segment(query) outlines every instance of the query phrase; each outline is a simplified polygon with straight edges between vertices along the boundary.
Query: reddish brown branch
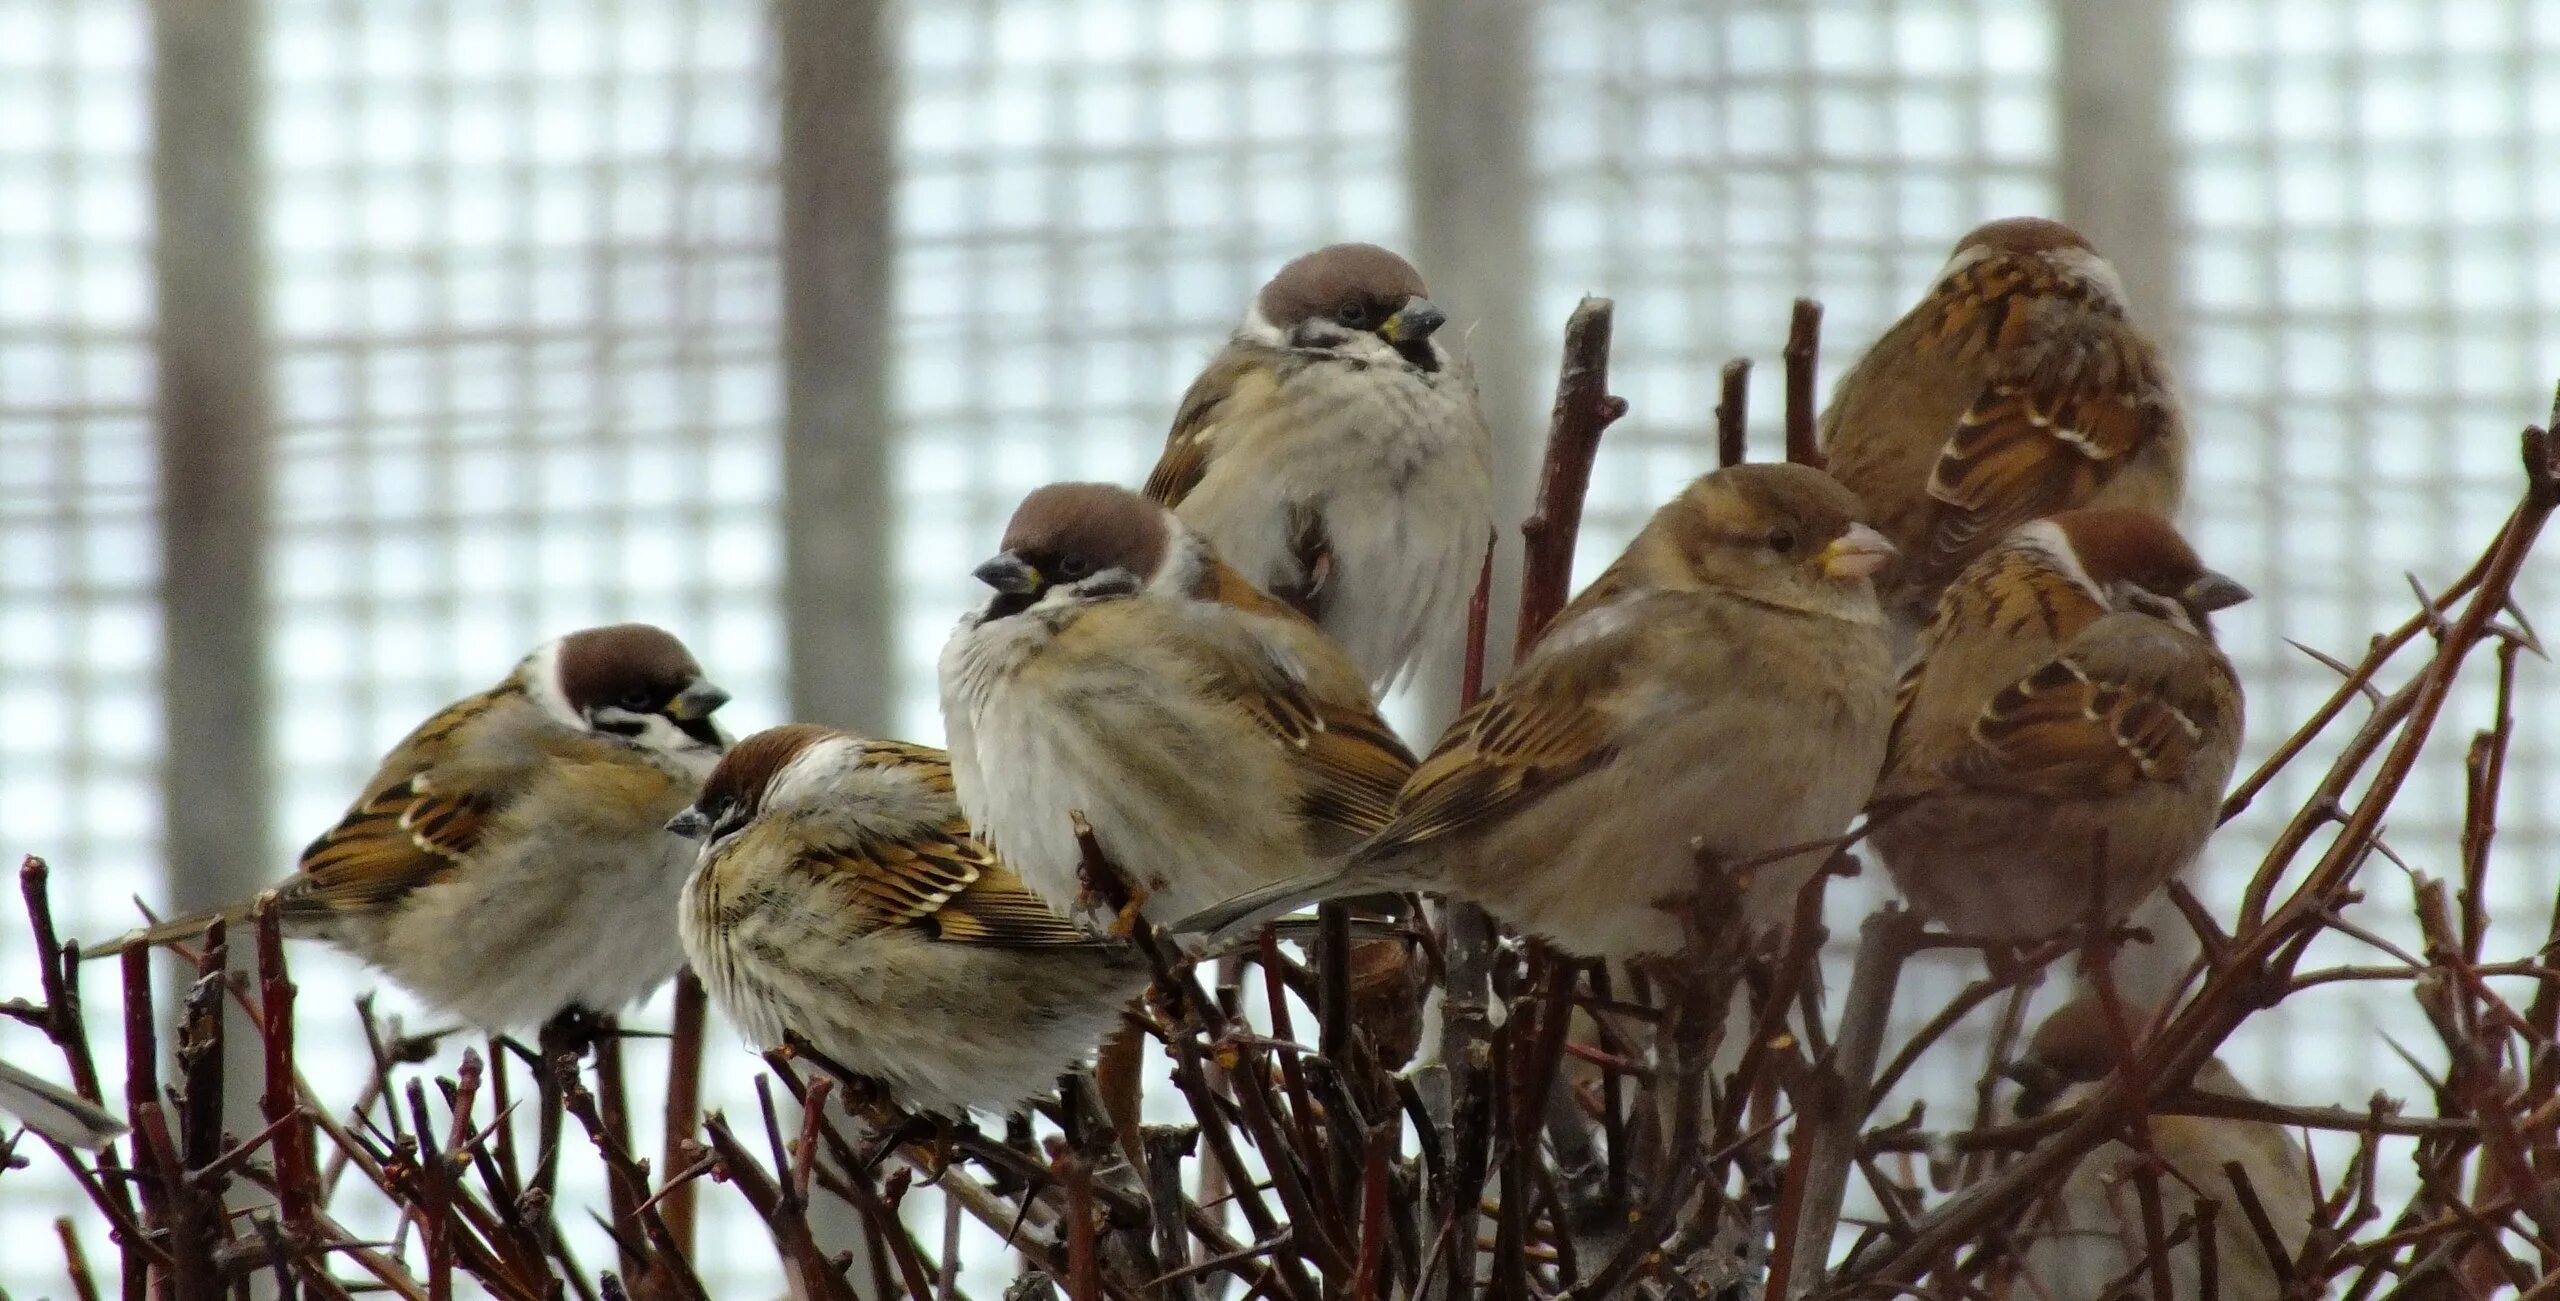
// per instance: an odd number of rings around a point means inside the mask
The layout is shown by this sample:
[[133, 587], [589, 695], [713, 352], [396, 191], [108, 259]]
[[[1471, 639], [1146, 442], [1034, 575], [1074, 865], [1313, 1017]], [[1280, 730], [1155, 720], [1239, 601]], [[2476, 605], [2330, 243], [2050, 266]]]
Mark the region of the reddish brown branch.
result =
[[1785, 434], [1786, 460], [1795, 464], [1824, 468], [1828, 463], [1818, 442], [1815, 392], [1822, 307], [1815, 299], [1797, 299], [1793, 306], [1788, 337], [1783, 356], [1785, 368]]

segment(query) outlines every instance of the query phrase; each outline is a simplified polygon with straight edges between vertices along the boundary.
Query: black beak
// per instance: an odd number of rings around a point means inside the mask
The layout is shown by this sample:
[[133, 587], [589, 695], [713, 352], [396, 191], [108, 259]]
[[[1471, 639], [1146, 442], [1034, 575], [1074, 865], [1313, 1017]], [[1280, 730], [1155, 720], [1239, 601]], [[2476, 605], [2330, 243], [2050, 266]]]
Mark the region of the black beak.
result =
[[699, 809], [689, 807], [669, 820], [665, 825], [666, 831], [688, 840], [699, 839], [708, 829], [708, 820]]
[[1380, 333], [1392, 344], [1401, 345], [1418, 343], [1426, 340], [1447, 321], [1446, 315], [1426, 298], [1417, 296], [1410, 299], [1381, 326]]
[[1012, 552], [1005, 552], [983, 563], [972, 572], [975, 577], [998, 593], [1009, 596], [1032, 596], [1038, 594], [1045, 584], [1038, 570]]
[[731, 699], [730, 694], [707, 680], [696, 679], [669, 702], [664, 711], [672, 719], [679, 722], [697, 722], [705, 719]]
[[2183, 597], [2187, 604], [2208, 612], [2217, 611], [2246, 602], [2254, 596], [2247, 587], [2224, 575], [2209, 571], [2185, 590]]

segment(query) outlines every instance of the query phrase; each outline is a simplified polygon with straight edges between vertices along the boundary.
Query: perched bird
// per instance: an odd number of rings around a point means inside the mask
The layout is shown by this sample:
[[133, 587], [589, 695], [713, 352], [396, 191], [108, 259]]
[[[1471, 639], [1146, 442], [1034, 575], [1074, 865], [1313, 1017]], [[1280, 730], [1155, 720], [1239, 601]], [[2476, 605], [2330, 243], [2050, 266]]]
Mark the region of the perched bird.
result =
[[1985, 224], [1963, 237], [1930, 293], [1895, 324], [1841, 380], [1822, 418], [1821, 433], [1831, 473], [1858, 495], [1903, 555], [1878, 581], [1889, 612], [1913, 625], [1926, 618], [1939, 589], [1977, 555], [2021, 523], [2080, 506], [2124, 506], [2173, 516], [2182, 499], [2190, 450], [2180, 407], [2162, 350], [2128, 319], [2123, 287], [2109, 264], [2069, 227], [2043, 218], [2013, 218]]
[[31, 1132], [63, 1146], [95, 1150], [127, 1132], [128, 1126], [117, 1115], [73, 1092], [9, 1064], [0, 1061], [0, 1112], [18, 1119]]
[[994, 594], [957, 626], [940, 659], [940, 688], [956, 794], [973, 827], [1053, 909], [1075, 907], [1080, 857], [1070, 814], [1086, 817], [1102, 850], [1145, 896], [1144, 915], [1160, 923], [1249, 889], [1330, 864], [1380, 825], [1414, 759], [1378, 715], [1359, 669], [1308, 620], [1252, 587], [1164, 507], [1107, 484], [1055, 484], [1030, 493], [1009, 522], [1000, 554], [975, 570]]
[[1373, 244], [1338, 244], [1289, 261], [1257, 294], [1233, 336], [1187, 391], [1145, 494], [1170, 507], [1246, 580], [1304, 612], [1343, 648], [1381, 694], [1410, 667], [1453, 645], [1490, 540], [1490, 437], [1469, 370], [1434, 337], [1445, 318], [1426, 296], [1422, 277], [1404, 258]]
[[[624, 624], [576, 632], [534, 649], [502, 683], [441, 710], [394, 747], [342, 820], [303, 851], [298, 875], [274, 888], [286, 934], [323, 940], [375, 966], [425, 1002], [483, 1029], [503, 1031], [533, 1027], [567, 1010], [607, 1014], [647, 994], [674, 974], [683, 961], [674, 915], [693, 847], [665, 830], [666, 821], [690, 804], [725, 744], [710, 715], [727, 700], [677, 638], [653, 626]], [[218, 914], [237, 920], [250, 910], [243, 905], [146, 927], [99, 951], [192, 938]]]
[[[2228, 1166], [2236, 1162], [2288, 1265], [2303, 1252], [2317, 1198], [2306, 1153], [2284, 1126], [2262, 1121], [2155, 1113], [2146, 1120], [2164, 1239], [2171, 1239], [2183, 1222], [2197, 1221], [2203, 1202], [2216, 1203], [2212, 1227], [2218, 1294], [2233, 1301], [2275, 1301], [2284, 1294], [2283, 1273], [2253, 1224]], [[2117, 1286], [2147, 1267], [2151, 1241], [2138, 1171], [2147, 1158], [2124, 1142], [2110, 1142], [2084, 1156], [2052, 1194], [2036, 1205], [2018, 1231], [2017, 1279], [1994, 1293], [2025, 1301], [2091, 1301], [2126, 1294]], [[2022, 1115], [2076, 1103], [2119, 1065], [2118, 1042], [2097, 999], [2085, 995], [2048, 1018], [2013, 1072], [2027, 1087], [2018, 1104]], [[2192, 1231], [2170, 1246], [2171, 1296], [2204, 1297], [2201, 1255]], [[2198, 1093], [2257, 1101], [2216, 1058], [2198, 1068], [2191, 1084]], [[2137, 1043], [2151, 1020], [2146, 1008], [2126, 1006], [2127, 1031]], [[2147, 1291], [2136, 1281], [2132, 1295]]]
[[2232, 667], [2213, 642], [2208, 613], [2248, 599], [2245, 587], [2206, 568], [2176, 530], [2146, 511], [2078, 510], [2018, 527], [1947, 586], [1901, 685], [1885, 771], [1874, 792], [1880, 819], [1872, 841], [1904, 894], [1920, 911], [1963, 934], [2030, 940], [2094, 918], [2116, 922], [2193, 859], [2215, 824], [2220, 798], [2233, 769], [2242, 727], [2242, 693]]
[[[1341, 869], [1246, 895], [1180, 924], [1219, 939], [1315, 898], [1386, 889], [1435, 889], [1478, 902], [1504, 921], [1586, 957], [1629, 958], [1676, 953], [1685, 937], [1679, 902], [1694, 892], [1700, 857], [1737, 868], [1771, 852], [1837, 837], [1866, 800], [1883, 754], [1893, 692], [1887, 634], [1868, 576], [1893, 553], [1887, 540], [1858, 521], [1849, 491], [1808, 467], [1743, 465], [1705, 475], [1658, 511], [1621, 556], [1564, 610], [1495, 692], [1458, 718], [1397, 797], [1392, 820]], [[1795, 893], [1828, 856], [1819, 847], [1750, 868], [1744, 908], [1755, 928], [1784, 921]]]
[[789, 1030], [841, 1065], [884, 1082], [910, 1108], [958, 1117], [969, 1110], [1009, 1113], [1089, 1053], [1149, 978], [1143, 959], [1125, 942], [1091, 937], [1048, 908], [967, 829], [953, 795], [950, 765], [941, 751], [796, 723], [746, 737], [723, 758], [692, 807], [674, 818], [668, 829], [700, 841], [699, 862], [684, 889], [680, 928], [686, 954], [714, 1002], [760, 1047], [780, 1046]]

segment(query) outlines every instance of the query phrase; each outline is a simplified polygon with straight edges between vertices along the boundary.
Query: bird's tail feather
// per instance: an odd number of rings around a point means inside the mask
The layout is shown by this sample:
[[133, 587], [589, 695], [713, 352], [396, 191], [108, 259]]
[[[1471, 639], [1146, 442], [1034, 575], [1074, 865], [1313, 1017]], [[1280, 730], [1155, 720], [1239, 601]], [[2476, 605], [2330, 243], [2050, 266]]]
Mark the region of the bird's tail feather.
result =
[[16, 1117], [35, 1133], [67, 1146], [89, 1149], [99, 1148], [126, 1132], [127, 1125], [112, 1113], [70, 1091], [0, 1061], [0, 1111]]
[[1374, 868], [1363, 866], [1353, 871], [1337, 867], [1291, 878], [1249, 891], [1180, 919], [1168, 929], [1177, 934], [1206, 936], [1204, 948], [1216, 952], [1252, 935], [1260, 926], [1312, 903], [1414, 888], [1413, 884], [1385, 877]]
[[84, 960], [117, 956], [130, 949], [155, 947], [198, 937], [219, 917], [236, 925], [248, 915], [243, 907], [206, 911], [142, 927], [83, 951]]

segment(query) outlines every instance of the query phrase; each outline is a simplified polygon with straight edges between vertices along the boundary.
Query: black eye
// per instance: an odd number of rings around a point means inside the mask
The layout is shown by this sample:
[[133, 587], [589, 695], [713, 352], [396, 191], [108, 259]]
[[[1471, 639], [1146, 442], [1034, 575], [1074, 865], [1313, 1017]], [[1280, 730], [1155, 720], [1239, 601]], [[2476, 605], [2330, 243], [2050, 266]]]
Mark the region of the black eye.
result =
[[1091, 570], [1091, 563], [1080, 555], [1067, 555], [1055, 562], [1059, 575], [1069, 579], [1081, 578]]
[[653, 694], [645, 690], [635, 690], [623, 694], [616, 702], [619, 707], [632, 712], [646, 712], [651, 708], [654, 700]]
[[1335, 311], [1336, 319], [1344, 325], [1362, 329], [1370, 322], [1370, 310], [1368, 304], [1363, 301], [1354, 300], [1344, 302]]
[[1788, 528], [1780, 527], [1771, 530], [1767, 537], [1767, 543], [1776, 552], [1783, 555], [1791, 553], [1795, 549], [1797, 540], [1794, 534]]

